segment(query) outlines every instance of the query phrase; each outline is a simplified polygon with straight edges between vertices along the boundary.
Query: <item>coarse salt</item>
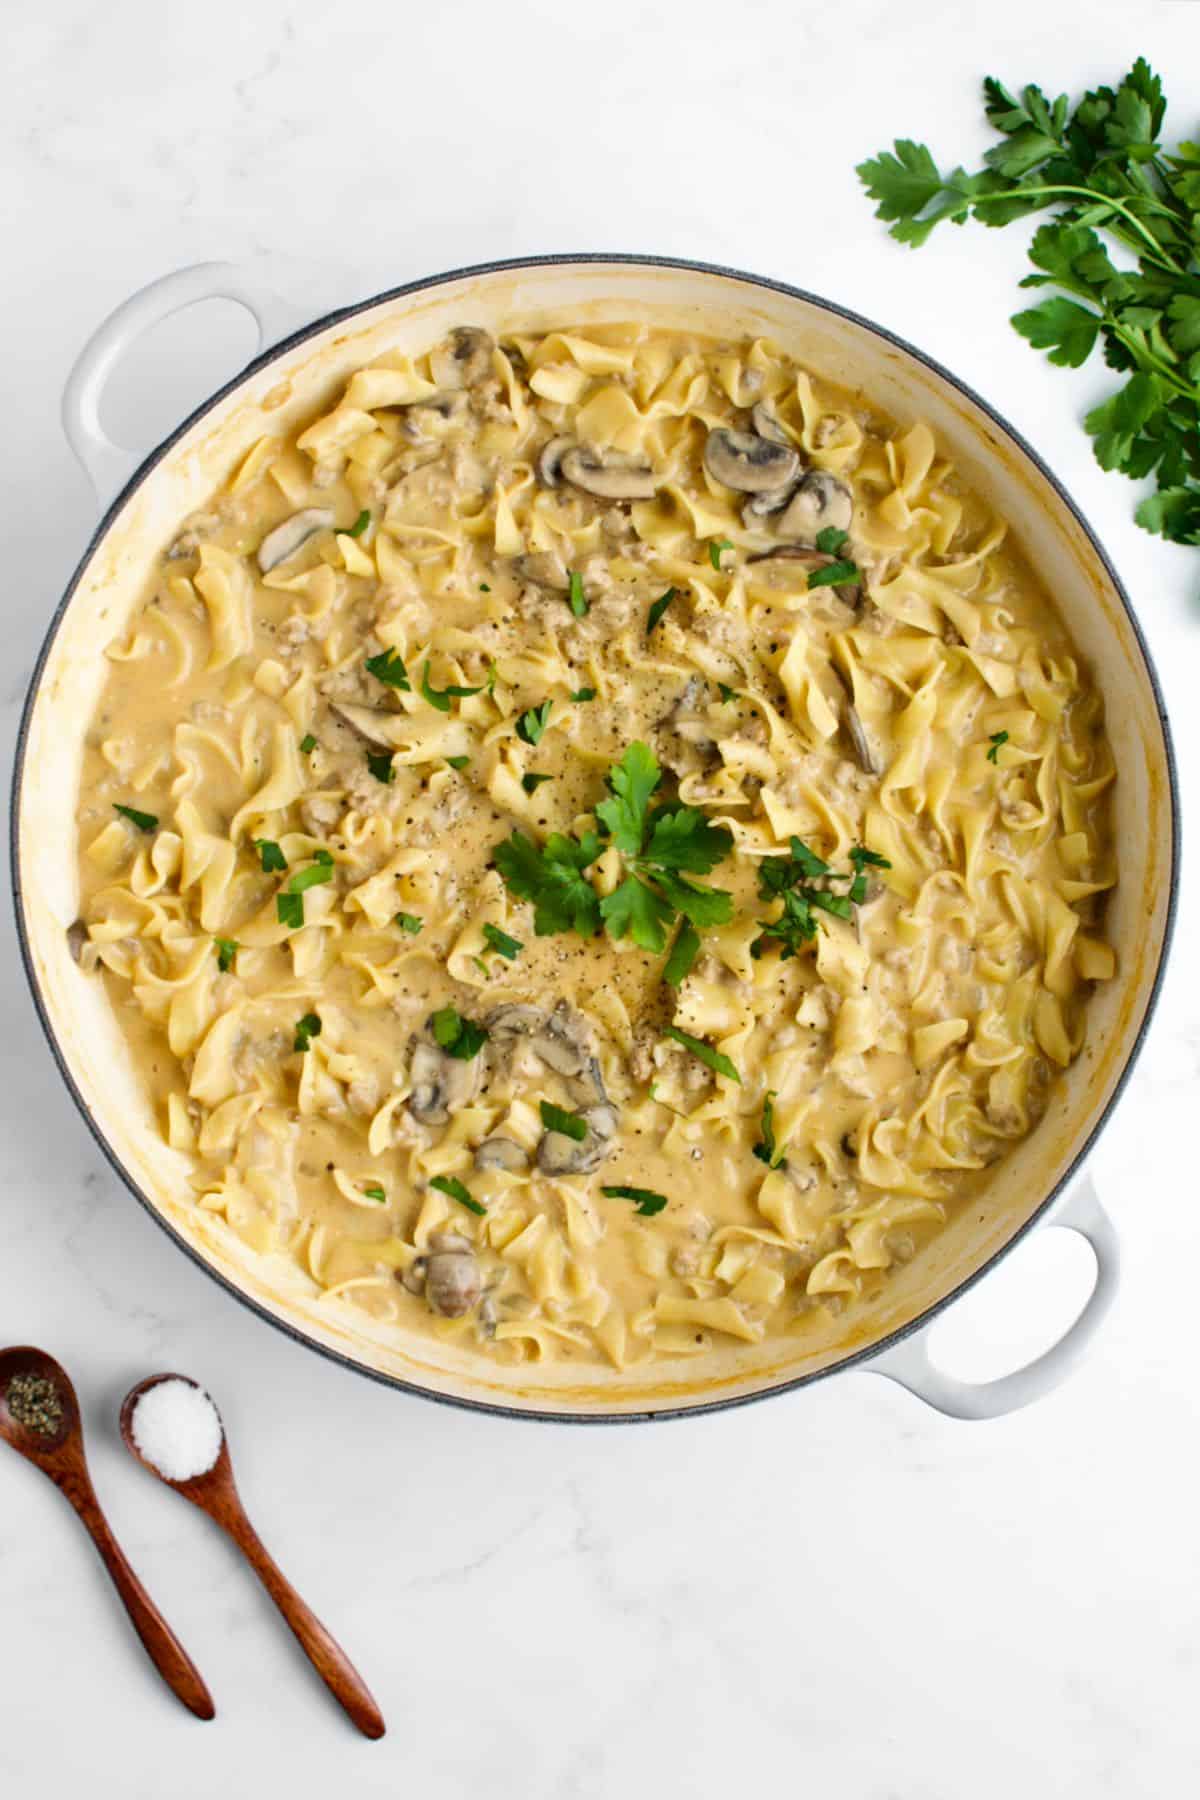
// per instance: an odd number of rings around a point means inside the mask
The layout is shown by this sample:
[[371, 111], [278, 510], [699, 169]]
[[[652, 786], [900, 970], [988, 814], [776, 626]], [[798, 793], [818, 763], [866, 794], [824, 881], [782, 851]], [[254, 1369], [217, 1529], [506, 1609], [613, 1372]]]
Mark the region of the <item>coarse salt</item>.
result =
[[224, 1433], [217, 1409], [205, 1391], [189, 1381], [173, 1378], [155, 1384], [141, 1395], [134, 1406], [131, 1423], [133, 1439], [142, 1455], [160, 1474], [173, 1481], [185, 1481], [210, 1471], [218, 1459]]

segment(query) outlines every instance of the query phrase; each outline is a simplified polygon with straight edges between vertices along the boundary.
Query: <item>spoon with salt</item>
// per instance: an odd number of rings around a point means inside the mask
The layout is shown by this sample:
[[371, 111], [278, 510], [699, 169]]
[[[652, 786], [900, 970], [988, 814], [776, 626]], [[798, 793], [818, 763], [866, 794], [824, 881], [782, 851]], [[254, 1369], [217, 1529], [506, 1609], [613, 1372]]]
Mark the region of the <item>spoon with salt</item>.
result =
[[86, 1460], [78, 1398], [66, 1372], [49, 1354], [27, 1345], [0, 1350], [0, 1436], [46, 1475], [70, 1502], [91, 1536], [136, 1631], [164, 1681], [186, 1707], [200, 1719], [211, 1720], [216, 1712], [204, 1681], [129, 1564], [114, 1537], [95, 1494]]
[[209, 1515], [242, 1551], [325, 1684], [361, 1733], [374, 1740], [383, 1737], [385, 1721], [367, 1686], [347, 1656], [274, 1563], [247, 1516], [236, 1486], [222, 1418], [207, 1392], [188, 1377], [166, 1373], [147, 1378], [132, 1389], [122, 1404], [119, 1427], [128, 1450], [152, 1473]]

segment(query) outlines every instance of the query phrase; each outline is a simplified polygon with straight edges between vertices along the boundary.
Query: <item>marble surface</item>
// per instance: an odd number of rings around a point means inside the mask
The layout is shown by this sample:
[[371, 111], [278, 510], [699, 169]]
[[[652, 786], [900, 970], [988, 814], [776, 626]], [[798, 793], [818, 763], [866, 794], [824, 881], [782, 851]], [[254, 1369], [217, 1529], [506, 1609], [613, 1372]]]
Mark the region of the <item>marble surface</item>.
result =
[[[70, 1514], [25, 1464], [0, 1455], [0, 1786], [20, 1797], [331, 1793], [579, 1800], [834, 1787], [852, 1800], [1000, 1800], [1016, 1792], [1083, 1800], [1183, 1792], [1200, 1755], [1195, 1277], [1200, 1235], [1188, 1108], [1200, 1082], [1200, 974], [1187, 877], [1172, 979], [1134, 1082], [1095, 1159], [1095, 1178], [1125, 1237], [1127, 1284], [1112, 1325], [1071, 1384], [1032, 1410], [986, 1426], [951, 1424], [890, 1384], [858, 1374], [711, 1420], [611, 1432], [503, 1423], [401, 1398], [315, 1358], [256, 1321], [178, 1254], [110, 1174], [65, 1096], [37, 1029], [6, 918], [0, 970], [0, 1340], [44, 1343], [73, 1369], [86, 1408], [97, 1486], [131, 1555], [212, 1684], [221, 1716], [209, 1727], [190, 1722], [155, 1682]], [[58, 432], [57, 402], [74, 350], [128, 291], [171, 267], [215, 256], [266, 262], [308, 315], [428, 270], [531, 250], [605, 248], [688, 254], [791, 278], [886, 321], [997, 400], [1073, 489], [1128, 581], [1164, 677], [1190, 811], [1200, 748], [1200, 554], [1159, 545], [1131, 524], [1132, 487], [1095, 466], [1077, 420], [1106, 376], [1050, 371], [1006, 325], [1023, 265], [1022, 231], [949, 233], [915, 257], [890, 244], [859, 193], [852, 164], [900, 132], [970, 160], [986, 142], [975, 85], [984, 71], [1055, 87], [1114, 77], [1141, 51], [1167, 74], [1176, 135], [1195, 135], [1200, 8], [1193, 3], [1040, 7], [843, 0], [834, 10], [774, 1], [510, 5], [158, 4], [49, 0], [8, 19], [0, 162], [5, 428], [0, 434], [5, 643], [0, 689], [5, 759], [43, 626], [97, 512]], [[247, 1501], [278, 1556], [364, 1668], [392, 1723], [382, 1746], [358, 1742], [325, 1699], [248, 1574], [204, 1521], [132, 1466], [115, 1439], [116, 1404], [132, 1381], [162, 1366], [194, 1373], [224, 1406]], [[1087, 1253], [1064, 1233], [1027, 1243], [944, 1327], [938, 1353], [963, 1374], [995, 1373], [1049, 1340], [1087, 1288]], [[212, 306], [160, 330], [110, 395], [109, 418], [133, 442], [148, 443], [252, 348], [244, 315]]]

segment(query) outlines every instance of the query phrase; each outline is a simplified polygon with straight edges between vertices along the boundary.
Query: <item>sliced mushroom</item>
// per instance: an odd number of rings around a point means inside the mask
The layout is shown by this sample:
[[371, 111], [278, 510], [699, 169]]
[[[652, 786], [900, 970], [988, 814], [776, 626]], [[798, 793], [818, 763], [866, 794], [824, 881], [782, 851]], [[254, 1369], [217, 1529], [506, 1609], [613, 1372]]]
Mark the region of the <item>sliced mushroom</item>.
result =
[[[469, 1242], [455, 1237], [453, 1243], [465, 1245], [464, 1249], [437, 1249], [428, 1257], [425, 1284], [426, 1300], [431, 1309], [443, 1317], [462, 1317], [478, 1303], [483, 1291], [482, 1275]], [[431, 1246], [438, 1240], [431, 1237]]]
[[781, 445], [792, 447], [792, 441], [785, 429], [776, 416], [769, 402], [760, 400], [752, 410], [752, 420], [755, 432], [762, 438]]
[[399, 1280], [408, 1292], [418, 1294], [423, 1292], [426, 1281], [428, 1258], [424, 1256], [419, 1256], [405, 1269], [398, 1272]]
[[869, 775], [878, 778], [883, 770], [868, 737], [856, 708], [852, 702], [847, 702], [844, 714], [844, 723], [857, 761], [861, 769]]
[[564, 1133], [547, 1131], [539, 1143], [537, 1157], [539, 1170], [550, 1175], [566, 1175], [587, 1173], [599, 1165], [609, 1153], [618, 1122], [617, 1112], [610, 1104], [598, 1104], [584, 1110], [582, 1115], [588, 1126], [587, 1135], [579, 1141]]
[[721, 426], [709, 431], [704, 454], [704, 466], [713, 479], [740, 492], [761, 493], [784, 488], [794, 480], [800, 469], [800, 459], [795, 449], [751, 433], [737, 432]]
[[532, 1006], [514, 1003], [497, 1007], [487, 1015], [484, 1022], [492, 1039], [528, 1035], [541, 1028], [545, 1021], [545, 1015], [538, 1009]]
[[576, 446], [576, 441], [568, 435], [559, 435], [550, 439], [540, 453], [537, 466], [539, 479], [547, 488], [557, 488], [562, 477], [561, 463], [565, 453]]
[[[768, 550], [756, 553], [747, 558], [747, 563], [753, 565], [788, 564], [799, 565], [810, 571], [829, 566], [839, 559], [806, 545], [792, 544], [781, 544]], [[833, 590], [844, 603], [857, 608], [861, 604], [862, 592], [859, 584], [846, 582], [838, 585]]]
[[84, 946], [88, 943], [89, 939], [88, 927], [82, 919], [76, 919], [66, 930], [66, 937], [69, 953], [76, 964], [80, 963]]
[[494, 339], [485, 331], [476, 327], [462, 326], [452, 331], [444, 344], [438, 346], [430, 355], [431, 373], [439, 388], [456, 389], [473, 386], [485, 379], [491, 373]]
[[403, 429], [406, 437], [414, 441], [423, 437], [438, 436], [462, 417], [469, 405], [467, 394], [459, 388], [408, 405], [403, 412]]
[[407, 1110], [419, 1123], [434, 1125], [447, 1123], [452, 1113], [473, 1098], [480, 1084], [483, 1064], [480, 1055], [466, 1060], [450, 1056], [433, 1039], [431, 1025], [427, 1024], [428, 1035], [418, 1035], [413, 1039], [410, 1061], [411, 1091], [407, 1101]]
[[611, 452], [602, 453], [585, 446], [576, 446], [564, 452], [560, 460], [561, 473], [572, 485], [597, 497], [612, 500], [639, 500], [653, 498], [656, 491], [656, 480], [653, 471], [647, 465]]
[[257, 560], [261, 572], [265, 574], [297, 553], [304, 543], [319, 531], [333, 527], [335, 516], [331, 509], [319, 508], [307, 508], [298, 511], [267, 534], [259, 546]]
[[813, 469], [804, 476], [788, 506], [775, 528], [781, 537], [806, 543], [814, 543], [819, 532], [827, 527], [848, 532], [853, 517], [853, 498], [850, 488], [838, 478], [827, 471]]
[[513, 568], [520, 578], [536, 585], [567, 593], [570, 585], [569, 574], [561, 556], [553, 551], [520, 554], [513, 559]]
[[531, 1047], [543, 1062], [554, 1071], [567, 1077], [576, 1077], [583, 1073], [591, 1056], [591, 1047], [586, 1029], [581, 1019], [561, 1000], [542, 1028], [532, 1038]]
[[762, 519], [783, 511], [788, 505], [795, 491], [794, 484], [753, 496], [746, 501], [742, 513], [742, 523], [749, 531], [758, 528]]
[[530, 1158], [525, 1149], [510, 1138], [498, 1135], [483, 1141], [477, 1148], [474, 1155], [474, 1165], [479, 1170], [497, 1168], [512, 1173], [522, 1173], [528, 1170]]

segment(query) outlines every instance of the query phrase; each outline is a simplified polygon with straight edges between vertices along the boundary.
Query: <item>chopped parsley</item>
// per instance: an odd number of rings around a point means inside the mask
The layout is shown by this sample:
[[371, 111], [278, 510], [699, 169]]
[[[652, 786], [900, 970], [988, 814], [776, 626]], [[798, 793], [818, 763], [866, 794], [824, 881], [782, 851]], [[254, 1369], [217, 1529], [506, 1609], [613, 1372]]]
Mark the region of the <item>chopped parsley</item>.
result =
[[596, 690], [591, 687], [585, 686], [570, 693], [569, 698], [573, 703], [585, 703], [596, 699]]
[[651, 605], [647, 618], [646, 635], [650, 636], [663, 617], [673, 600], [677, 597], [678, 590], [673, 585]]
[[479, 583], [479, 591], [485, 593], [489, 593], [491, 589], [488, 583]]
[[520, 717], [516, 729], [518, 737], [533, 748], [539, 743], [547, 727], [553, 704], [553, 699], [549, 698], [538, 708], [530, 708]]
[[518, 830], [496, 847], [492, 861], [513, 893], [534, 903], [535, 933], [540, 936], [570, 930], [592, 936], [603, 926], [614, 941], [629, 936], [641, 948], [658, 955], [665, 947], [667, 931], [681, 915], [699, 930], [729, 923], [733, 911], [731, 895], [687, 879], [690, 874], [706, 874], [732, 850], [732, 835], [726, 828], [714, 826], [695, 808], [665, 804], [651, 811], [650, 802], [662, 779], [659, 764], [647, 745], [635, 741], [609, 773], [610, 794], [595, 807], [597, 819], [623, 860], [624, 878], [611, 893], [600, 899], [585, 874], [603, 849], [599, 832], [586, 832], [581, 839], [553, 833], [542, 847]]
[[741, 1078], [730, 1058], [704, 1041], [673, 1026], [666, 1026], [663, 1033], [676, 1042], [712, 1070], [739, 1084]]
[[466, 755], [461, 756], [449, 756], [445, 759], [449, 767], [457, 771], [461, 771], [469, 765], [471, 758]]
[[700, 949], [700, 938], [690, 920], [683, 919], [663, 971], [663, 980], [671, 987], [678, 988], [691, 970]]
[[461, 1180], [452, 1176], [436, 1176], [430, 1179], [430, 1187], [450, 1197], [474, 1214], [481, 1216], [486, 1216], [486, 1208], [472, 1197], [469, 1190]]
[[312, 1039], [321, 1034], [322, 1022], [319, 1016], [310, 1012], [302, 1016], [297, 1022], [295, 1029], [293, 1048], [295, 1052], [303, 1053], [308, 1050]]
[[522, 775], [522, 787], [526, 793], [532, 795], [540, 785], [553, 779], [549, 774], [530, 771]]
[[218, 967], [220, 972], [229, 972], [232, 968], [240, 946], [237, 941], [217, 936], [214, 940], [217, 949], [218, 959]]
[[[821, 911], [848, 921], [853, 917], [853, 907], [867, 899], [866, 867], [891, 868], [889, 860], [860, 846], [849, 851], [852, 873], [838, 872], [793, 834], [788, 856], [763, 859], [758, 868], [758, 890], [760, 899], [781, 902], [781, 915], [773, 921], [760, 921], [761, 933], [751, 946], [751, 954], [758, 958], [773, 944], [779, 946], [783, 960], [798, 955], [802, 948], [816, 939], [818, 924], [814, 914]], [[827, 885], [832, 881], [848, 883], [846, 892], [840, 892]], [[808, 885], [820, 879], [822, 886]]]
[[394, 780], [394, 751], [386, 750], [378, 752], [366, 752], [366, 761], [369, 771], [374, 778], [385, 785], [391, 785]]
[[386, 1203], [386, 1192], [382, 1185], [376, 1183], [365, 1186], [362, 1190], [363, 1196], [368, 1199], [378, 1203]]
[[394, 648], [389, 648], [383, 652], [366, 659], [365, 669], [385, 685], [400, 691], [411, 692], [411, 685], [404, 661]]
[[753, 1155], [767, 1165], [769, 1169], [781, 1169], [787, 1166], [786, 1157], [777, 1151], [774, 1124], [774, 1113], [773, 1102], [776, 1094], [772, 1090], [766, 1094], [763, 1102], [761, 1120], [761, 1137], [753, 1148]]
[[637, 1186], [623, 1185], [602, 1186], [601, 1192], [605, 1197], [629, 1200], [635, 1203], [635, 1211], [642, 1216], [653, 1216], [662, 1212], [668, 1205], [668, 1198], [658, 1192]]
[[829, 525], [821, 529], [817, 534], [815, 541], [816, 547], [820, 552], [837, 557], [849, 540], [849, 532]]
[[310, 754], [317, 746], [317, 739], [312, 733], [308, 733], [300, 741], [300, 749], [303, 754]]
[[332, 858], [329, 853], [317, 851], [315, 855], [316, 860], [308, 867], [297, 872], [289, 879], [286, 892], [290, 895], [301, 895], [310, 888], [332, 882], [335, 873]]
[[853, 561], [845, 560], [838, 560], [808, 572], [806, 585], [809, 590], [827, 586], [832, 586], [860, 582], [862, 573]]
[[286, 870], [288, 866], [286, 859], [279, 844], [271, 840], [255, 839], [253, 843], [259, 854], [261, 867], [264, 872], [281, 872]]
[[986, 753], [988, 761], [998, 766], [998, 754], [1001, 747], [1009, 741], [1009, 733], [1003, 730], [989, 736], [990, 747]]
[[710, 541], [708, 545], [708, 553], [711, 566], [717, 573], [722, 571], [722, 552], [733, 548], [733, 541], [727, 538], [718, 538]]
[[300, 928], [304, 922], [304, 902], [302, 894], [280, 893], [276, 901], [278, 923], [293, 929]]
[[453, 1005], [448, 1005], [433, 1014], [432, 1027], [435, 1040], [440, 1047], [457, 1060], [470, 1061], [479, 1053], [488, 1037], [487, 1030], [472, 1021], [463, 1018]]
[[566, 1110], [544, 1100], [540, 1104], [540, 1115], [545, 1129], [564, 1135], [577, 1142], [583, 1142], [588, 1133], [588, 1123], [585, 1117], [578, 1112]]
[[719, 691], [722, 702], [727, 704], [733, 702], [738, 697], [736, 689], [723, 682], [719, 682]]
[[120, 803], [114, 803], [114, 810], [120, 815], [128, 820], [141, 831], [148, 833], [153, 831], [157, 828], [159, 821], [157, 816]]
[[571, 571], [569, 575], [569, 589], [568, 596], [571, 612], [577, 618], [581, 618], [586, 615], [589, 609], [583, 586], [582, 576], [577, 571]]
[[440, 691], [433, 687], [430, 680], [430, 664], [427, 659], [424, 665], [420, 690], [423, 697], [440, 712], [446, 713], [450, 712], [452, 699], [470, 697], [483, 691], [486, 683], [473, 686], [451, 685]]
[[370, 524], [371, 514], [369, 510], [363, 509], [352, 525], [344, 529], [343, 534], [356, 539], [362, 536]]
[[483, 936], [488, 946], [507, 961], [515, 961], [524, 947], [523, 943], [505, 932], [493, 924], [489, 922], [482, 925]]
[[424, 921], [418, 916], [404, 911], [399, 911], [394, 917], [394, 922], [400, 930], [410, 935], [418, 935], [423, 928]]

